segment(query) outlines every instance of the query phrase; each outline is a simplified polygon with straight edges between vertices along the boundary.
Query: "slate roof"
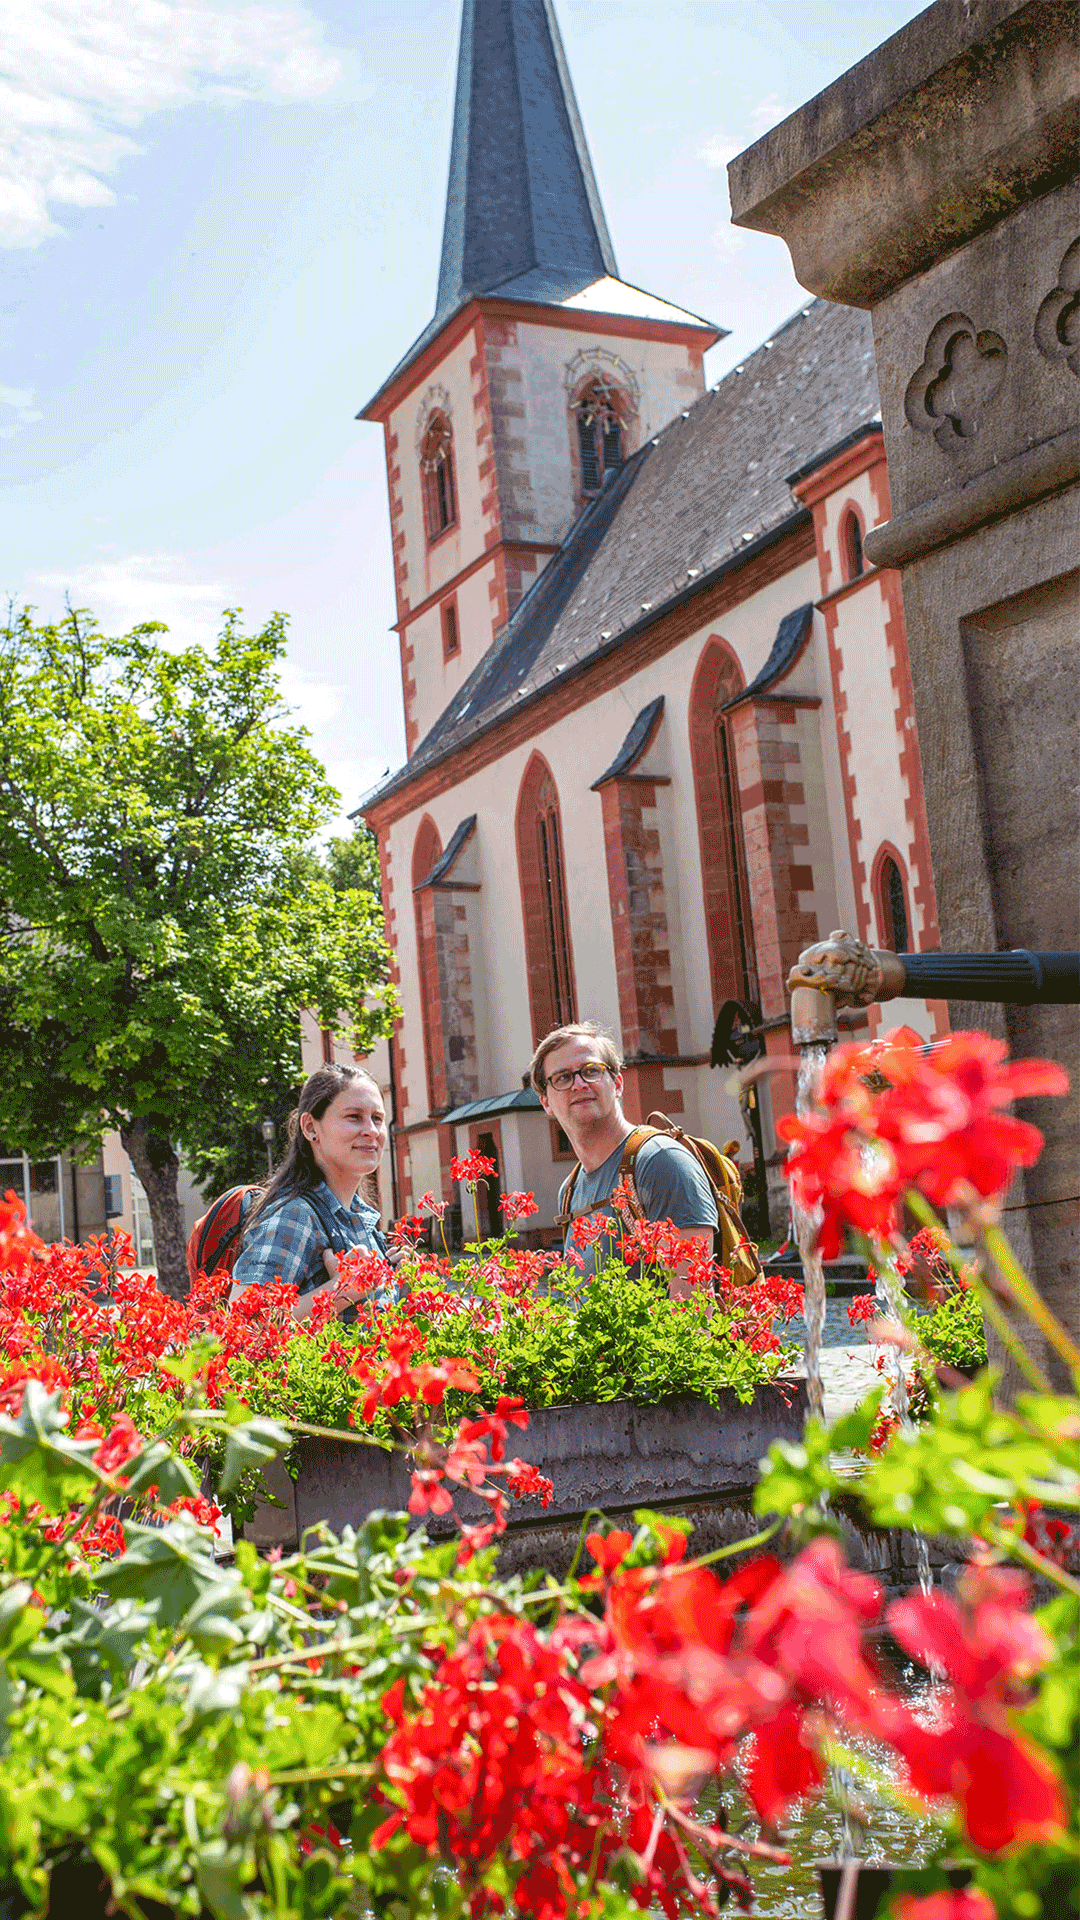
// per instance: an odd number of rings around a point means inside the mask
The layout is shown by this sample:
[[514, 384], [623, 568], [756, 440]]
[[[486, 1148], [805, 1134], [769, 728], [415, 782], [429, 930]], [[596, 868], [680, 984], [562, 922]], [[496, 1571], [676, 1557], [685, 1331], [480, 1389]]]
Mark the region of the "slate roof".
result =
[[786, 477], [824, 460], [832, 449], [881, 419], [869, 316], [816, 300], [789, 320], [738, 368], [632, 457], [581, 514], [563, 544], [412, 756], [365, 804], [395, 792], [524, 705], [687, 600], [809, 516], [794, 497]]
[[363, 416], [469, 300], [485, 295], [543, 305], [562, 305], [594, 289], [590, 310], [640, 312], [721, 332], [707, 322], [621, 283], [551, 0], [464, 0], [440, 271], [434, 317], [359, 416]]
[[515, 1089], [503, 1094], [488, 1096], [465, 1104], [441, 1116], [442, 1125], [454, 1125], [488, 1116], [493, 1116], [511, 1111], [542, 1110], [542, 1103], [533, 1089], [529, 1087]]
[[665, 699], [661, 694], [638, 713], [614, 760], [599, 778], [592, 783], [591, 790], [598, 791], [606, 784], [623, 776], [631, 771], [649, 744], [664, 711]]
[[814, 607], [811, 601], [786, 614], [781, 621], [769, 655], [758, 673], [745, 689], [725, 704], [725, 711], [767, 690], [785, 675], [798, 658], [811, 632]]
[[414, 887], [412, 891], [417, 892], [440, 884], [451, 870], [459, 853], [475, 828], [477, 816], [472, 814], [459, 823], [445, 849], [425, 878]]

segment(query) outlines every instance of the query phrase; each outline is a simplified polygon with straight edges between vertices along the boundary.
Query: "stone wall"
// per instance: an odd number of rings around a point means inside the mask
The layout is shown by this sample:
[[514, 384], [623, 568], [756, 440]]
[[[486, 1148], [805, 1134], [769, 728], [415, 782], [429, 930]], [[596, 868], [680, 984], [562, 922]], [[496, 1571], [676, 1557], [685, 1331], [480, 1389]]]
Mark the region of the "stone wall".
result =
[[[804, 285], [823, 296], [872, 311], [893, 518], [866, 538], [866, 555], [880, 567], [900, 567], [942, 948], [947, 951], [1080, 947], [1080, 865], [1077, 835], [1077, 481], [1080, 476], [1080, 244], [1077, 211], [1078, 48], [1076, 10], [1055, 0], [942, 0], [733, 163], [729, 171], [734, 221], [782, 236]], [[1042, 1158], [1009, 1198], [1013, 1237], [1057, 1312], [1075, 1328], [1080, 1300], [1079, 1025], [1075, 1009], [951, 1005], [952, 1024], [995, 1028], [1018, 1053], [1055, 1056], [1071, 1071], [1071, 1099], [1028, 1103], [1048, 1142]]]

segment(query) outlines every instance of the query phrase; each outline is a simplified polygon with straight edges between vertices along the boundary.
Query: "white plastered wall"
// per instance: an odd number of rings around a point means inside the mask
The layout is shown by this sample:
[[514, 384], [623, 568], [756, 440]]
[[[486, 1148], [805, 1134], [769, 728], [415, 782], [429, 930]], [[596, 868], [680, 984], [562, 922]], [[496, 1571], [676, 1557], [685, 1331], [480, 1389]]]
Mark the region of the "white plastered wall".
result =
[[562, 542], [578, 511], [573, 492], [569, 409], [572, 396], [567, 383], [577, 386], [594, 370], [617, 381], [637, 401], [631, 442], [636, 449], [703, 393], [704, 378], [690, 348], [680, 342], [631, 338], [603, 331], [602, 321], [581, 330], [518, 321], [516, 345], [500, 343], [500, 365], [517, 367], [521, 375], [521, 397], [526, 414], [519, 428], [526, 442], [534, 521], [525, 537]]
[[[662, 733], [672, 786], [660, 789], [667, 917], [671, 937], [680, 1055], [708, 1054], [713, 1018], [701, 881], [701, 861], [689, 736], [689, 701], [695, 671], [710, 634], [717, 632], [737, 654], [748, 682], [768, 657], [781, 617], [812, 596], [817, 572], [809, 562], [761, 591], [591, 703], [566, 716], [390, 827], [397, 936], [405, 1019], [407, 1123], [426, 1117], [422, 1035], [413, 908], [404, 877], [411, 874], [413, 842], [424, 811], [432, 816], [445, 844], [462, 818], [475, 811], [478, 870], [479, 969], [486, 989], [490, 1080], [483, 1092], [502, 1093], [520, 1084], [532, 1047], [514, 820], [521, 781], [533, 750], [541, 752], [554, 776], [563, 817], [566, 891], [579, 1011], [619, 1030], [619, 1013], [600, 797], [590, 786], [612, 761], [638, 712], [660, 693], [666, 698]], [[688, 1081], [671, 1079], [702, 1117], [714, 1110], [721, 1075], [690, 1067]], [[846, 833], [827, 792], [823, 801], [840, 846], [846, 847]]]
[[413, 649], [413, 659], [408, 670], [416, 685], [413, 713], [419, 729], [419, 740], [423, 740], [490, 645], [492, 637], [492, 602], [489, 589], [496, 576], [494, 559], [463, 579], [454, 590], [457, 606], [459, 653], [444, 659], [441, 602], [434, 605], [407, 626], [407, 642]]
[[[919, 945], [925, 922], [914, 897], [917, 857], [908, 809], [913, 797], [899, 759], [907, 729], [914, 726], [914, 715], [900, 711], [900, 694], [892, 683], [893, 660], [887, 628], [889, 613], [884, 584], [874, 568], [867, 568], [862, 584], [835, 604], [835, 644], [841, 657], [840, 691], [847, 696], [846, 719], [850, 740], [850, 770], [855, 782], [854, 809], [858, 837], [853, 860], [841, 863], [840, 871], [850, 887], [850, 914], [841, 921], [855, 932], [858, 926], [854, 872], [860, 862], [865, 870], [860, 896], [869, 913], [869, 944], [885, 945], [872, 883], [875, 857], [884, 842], [895, 848], [903, 860], [911, 946]], [[879, 523], [878, 503], [868, 472], [847, 481], [825, 500], [823, 540], [831, 587], [844, 581], [848, 565], [843, 548], [844, 523], [852, 506], [860, 512], [864, 532]], [[935, 1022], [924, 1001], [905, 1000], [889, 1003], [880, 1022], [885, 1028], [905, 1023], [928, 1039], [935, 1035]]]

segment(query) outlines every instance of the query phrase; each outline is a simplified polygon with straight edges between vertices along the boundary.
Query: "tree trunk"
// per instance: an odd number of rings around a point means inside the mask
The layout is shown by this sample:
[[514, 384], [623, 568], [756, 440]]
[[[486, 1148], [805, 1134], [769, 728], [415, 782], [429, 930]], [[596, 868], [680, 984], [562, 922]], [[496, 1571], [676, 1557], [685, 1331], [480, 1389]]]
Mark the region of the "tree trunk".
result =
[[147, 1194], [154, 1236], [158, 1285], [162, 1291], [179, 1300], [187, 1295], [186, 1238], [177, 1187], [179, 1160], [166, 1128], [151, 1118], [139, 1117], [121, 1131], [122, 1143]]

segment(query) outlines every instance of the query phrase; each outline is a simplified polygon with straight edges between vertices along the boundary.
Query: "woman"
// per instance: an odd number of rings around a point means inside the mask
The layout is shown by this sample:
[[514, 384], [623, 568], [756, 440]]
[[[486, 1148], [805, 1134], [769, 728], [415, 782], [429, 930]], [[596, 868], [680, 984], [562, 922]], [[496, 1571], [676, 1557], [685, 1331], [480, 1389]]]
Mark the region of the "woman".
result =
[[233, 1299], [245, 1286], [280, 1281], [300, 1288], [292, 1311], [299, 1321], [309, 1317], [315, 1300], [333, 1291], [341, 1308], [353, 1307], [362, 1292], [339, 1282], [335, 1253], [360, 1248], [384, 1254], [387, 1245], [378, 1230], [379, 1210], [360, 1194], [363, 1186], [370, 1195], [385, 1142], [385, 1117], [380, 1089], [368, 1073], [353, 1067], [327, 1065], [308, 1076], [289, 1122], [289, 1150], [263, 1189], [245, 1223], [233, 1275]]

